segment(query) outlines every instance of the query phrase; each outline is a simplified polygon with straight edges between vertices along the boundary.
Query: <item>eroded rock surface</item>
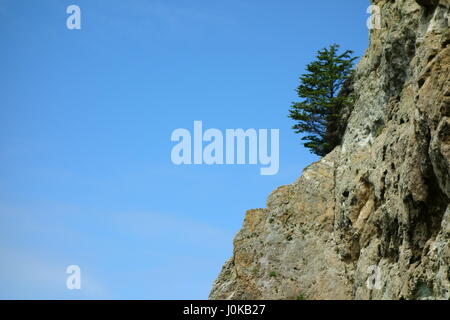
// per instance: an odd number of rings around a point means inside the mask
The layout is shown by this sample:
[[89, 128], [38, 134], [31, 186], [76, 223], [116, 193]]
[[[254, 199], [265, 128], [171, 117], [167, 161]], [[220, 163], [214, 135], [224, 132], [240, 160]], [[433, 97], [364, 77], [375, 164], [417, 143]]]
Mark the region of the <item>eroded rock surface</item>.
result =
[[[369, 48], [357, 67], [353, 82], [356, 103], [350, 115], [341, 146], [319, 161], [305, 169], [302, 176], [293, 184], [278, 188], [268, 197], [267, 208], [248, 211], [242, 228], [235, 238], [233, 256], [224, 266], [211, 291], [210, 299], [449, 299], [450, 283], [450, 72], [450, 0], [380, 0], [372, 3], [381, 7], [382, 19], [382, 30], [371, 30]], [[375, 286], [366, 284], [372, 270], [379, 276]]]

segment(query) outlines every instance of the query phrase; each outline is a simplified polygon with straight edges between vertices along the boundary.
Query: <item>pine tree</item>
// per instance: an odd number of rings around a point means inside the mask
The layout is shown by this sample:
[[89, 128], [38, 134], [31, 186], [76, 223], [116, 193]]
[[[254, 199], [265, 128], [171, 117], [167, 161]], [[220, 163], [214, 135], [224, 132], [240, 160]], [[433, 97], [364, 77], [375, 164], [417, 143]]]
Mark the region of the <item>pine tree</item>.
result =
[[305, 141], [304, 146], [310, 149], [312, 153], [323, 156], [333, 150], [340, 141], [333, 133], [342, 108], [351, 102], [352, 98], [340, 93], [342, 87], [352, 74], [353, 62], [358, 57], [352, 57], [353, 51], [348, 50], [339, 55], [339, 45], [334, 44], [329, 47], [318, 51], [317, 56], [315, 61], [307, 65], [307, 72], [300, 77], [300, 84], [297, 90], [299, 96], [303, 101], [292, 104], [289, 117], [298, 122], [292, 127], [296, 133], [305, 134], [301, 140]]

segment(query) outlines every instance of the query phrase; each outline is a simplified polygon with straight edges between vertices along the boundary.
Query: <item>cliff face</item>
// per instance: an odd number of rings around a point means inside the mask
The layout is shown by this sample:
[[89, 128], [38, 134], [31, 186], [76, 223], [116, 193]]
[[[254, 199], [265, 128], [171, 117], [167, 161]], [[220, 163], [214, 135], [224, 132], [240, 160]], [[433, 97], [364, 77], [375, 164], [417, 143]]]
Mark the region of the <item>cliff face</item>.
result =
[[233, 256], [224, 266], [209, 296], [213, 299], [448, 299], [450, 288], [450, 28], [450, 0], [380, 0], [372, 3], [381, 7], [383, 29], [371, 31], [369, 48], [357, 67], [353, 87], [357, 100], [349, 118], [342, 144], [324, 158], [305, 169], [302, 176], [293, 184], [278, 188], [268, 197], [267, 208], [248, 211], [242, 228], [235, 238]]

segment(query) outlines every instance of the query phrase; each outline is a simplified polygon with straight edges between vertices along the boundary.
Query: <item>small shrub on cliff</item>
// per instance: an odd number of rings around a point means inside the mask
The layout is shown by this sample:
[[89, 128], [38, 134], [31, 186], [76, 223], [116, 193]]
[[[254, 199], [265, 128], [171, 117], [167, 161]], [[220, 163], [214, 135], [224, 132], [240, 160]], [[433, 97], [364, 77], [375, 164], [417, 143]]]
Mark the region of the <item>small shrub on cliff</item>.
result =
[[352, 103], [352, 98], [346, 95], [340, 93], [344, 83], [351, 77], [354, 61], [358, 57], [352, 57], [353, 51], [348, 50], [339, 54], [339, 45], [334, 44], [329, 47], [318, 51], [316, 60], [306, 66], [307, 72], [300, 77], [300, 84], [297, 90], [299, 97], [304, 100], [292, 104], [289, 117], [298, 122], [293, 127], [296, 133], [307, 134], [302, 137], [305, 147], [309, 148], [311, 152], [320, 156], [324, 156], [331, 151], [340, 143], [340, 137], [336, 137], [336, 129], [340, 114], [343, 107]]

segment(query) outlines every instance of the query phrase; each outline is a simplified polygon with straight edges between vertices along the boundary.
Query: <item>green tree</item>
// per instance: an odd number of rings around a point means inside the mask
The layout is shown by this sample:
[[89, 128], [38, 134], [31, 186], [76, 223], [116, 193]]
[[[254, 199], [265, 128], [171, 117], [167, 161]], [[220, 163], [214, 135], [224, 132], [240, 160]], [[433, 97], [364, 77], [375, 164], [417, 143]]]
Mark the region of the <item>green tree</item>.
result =
[[316, 60], [306, 66], [307, 73], [300, 76], [300, 84], [297, 90], [299, 96], [303, 101], [292, 104], [289, 117], [298, 122], [292, 127], [296, 133], [305, 134], [301, 140], [306, 141], [304, 144], [311, 152], [320, 156], [324, 156], [331, 151], [340, 143], [340, 137], [336, 137], [336, 128], [340, 113], [344, 106], [352, 103], [352, 97], [345, 94], [340, 94], [342, 87], [352, 74], [354, 61], [358, 57], [352, 57], [353, 51], [349, 50], [339, 54], [339, 45], [334, 44], [329, 47], [318, 51]]

